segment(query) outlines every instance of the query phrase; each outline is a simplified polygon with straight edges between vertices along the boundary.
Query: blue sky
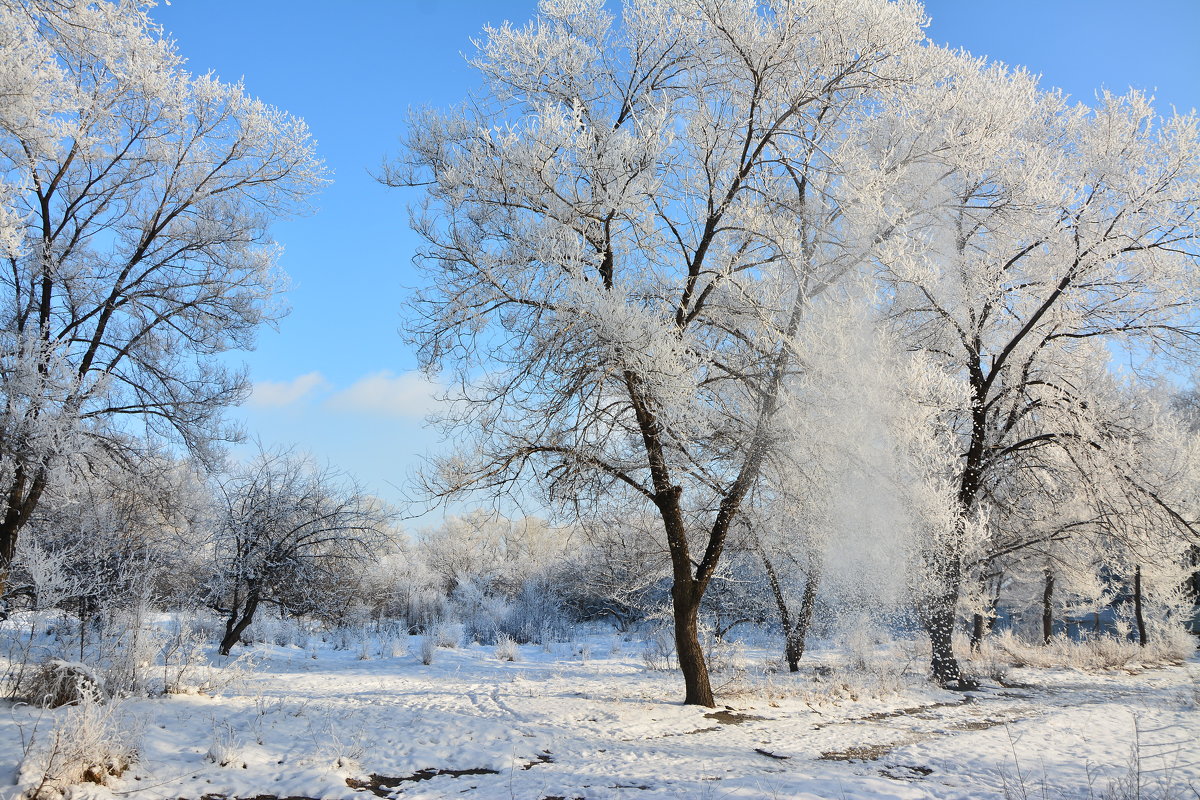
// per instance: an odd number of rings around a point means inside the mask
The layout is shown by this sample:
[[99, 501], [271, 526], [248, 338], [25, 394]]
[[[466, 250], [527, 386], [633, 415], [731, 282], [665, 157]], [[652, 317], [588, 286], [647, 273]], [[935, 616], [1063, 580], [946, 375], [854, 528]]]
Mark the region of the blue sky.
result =
[[[248, 364], [257, 389], [250, 403], [230, 413], [267, 444], [295, 444], [357, 475], [373, 492], [398, 501], [420, 455], [439, 447], [440, 436], [421, 421], [430, 404], [427, 384], [413, 372], [417, 363], [398, 336], [402, 300], [417, 279], [410, 262], [417, 241], [407, 230], [405, 205], [413, 196], [377, 184], [370, 174], [396, 147], [408, 107], [453, 105], [477, 84], [463, 57], [485, 23], [530, 19], [536, 4], [531, 0], [368, 0], [338, 3], [318, 0], [174, 0], [155, 9], [153, 15], [172, 36], [193, 72], [213, 71], [226, 80], [244, 79], [249, 93], [307, 120], [334, 180], [316, 200], [317, 212], [276, 226], [274, 237], [286, 247], [283, 263], [293, 282], [288, 298], [292, 311], [276, 331], [263, 331], [256, 351], [236, 356]], [[1200, 107], [1200, 0], [1144, 0], [1135, 6], [1126, 0], [929, 0], [930, 38], [1011, 64], [1024, 65], [1078, 99], [1089, 100], [1100, 86], [1123, 92], [1130, 85], [1154, 92], [1162, 109]]]

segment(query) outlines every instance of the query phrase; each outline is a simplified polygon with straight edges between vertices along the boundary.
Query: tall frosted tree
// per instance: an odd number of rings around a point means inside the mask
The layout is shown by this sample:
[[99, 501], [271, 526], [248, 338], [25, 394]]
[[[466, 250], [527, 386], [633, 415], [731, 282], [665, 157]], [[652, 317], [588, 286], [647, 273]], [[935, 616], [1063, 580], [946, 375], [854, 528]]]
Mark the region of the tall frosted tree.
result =
[[486, 29], [473, 64], [485, 79], [482, 92], [452, 111], [423, 111], [411, 117], [405, 150], [383, 176], [390, 184], [423, 187], [424, 202], [412, 212], [412, 223], [426, 243], [416, 260], [429, 279], [413, 300], [410, 333], [426, 369], [449, 371], [458, 389], [445, 423], [468, 444], [430, 470], [428, 489], [437, 496], [538, 486], [547, 498], [587, 513], [614, 502], [656, 514], [670, 549], [676, 645], [689, 703], [712, 706], [714, 699], [698, 638], [697, 613], [731, 530], [778, 440], [774, 426], [788, 376], [799, 367], [791, 338], [811, 298], [862, 265], [893, 223], [851, 224], [864, 190], [849, 175], [865, 151], [854, 138], [887, 107], [884, 96], [921, 76], [937, 54], [921, 45], [923, 13], [917, 3], [874, 0], [628, 2], [618, 25], [600, 0], [545, 0], [531, 24]]
[[930, 121], [898, 133], [879, 150], [881, 172], [891, 168], [887, 158], [912, 133], [959, 143], [922, 160], [883, 207], [925, 202], [926, 212], [909, 214], [881, 258], [893, 316], [914, 348], [922, 349], [962, 382], [969, 397], [952, 419], [962, 454], [953, 470], [959, 521], [928, 550], [925, 618], [933, 644], [932, 672], [941, 683], [954, 684], [961, 678], [951, 647], [951, 634], [963, 585], [983, 559], [1044, 540], [1044, 533], [1026, 539], [999, 536], [1002, 526], [985, 526], [990, 535], [972, 543], [971, 522], [1013, 514], [1019, 504], [1053, 506], [1052, 496], [1065, 484], [1105, 485], [1154, 504], [1154, 493], [1120, 455], [1131, 432], [1120, 411], [1096, 395], [1114, 353], [1123, 353], [1129, 363], [1152, 367], [1154, 358], [1188, 356], [1199, 334], [1196, 236], [1200, 205], [1200, 136], [1195, 115], [1159, 116], [1145, 96], [1102, 94], [1095, 106], [1069, 104], [1059, 93], [1041, 90], [1028, 74], [987, 67], [967, 58], [921, 106]]
[[218, 362], [218, 353], [251, 345], [256, 327], [278, 316], [276, 249], [267, 232], [271, 220], [299, 208], [320, 183], [322, 170], [303, 122], [249, 97], [241, 85], [186, 73], [172, 44], [147, 17], [148, 5], [132, 0], [0, 0], [0, 362], [0, 575], [11, 560], [18, 537], [69, 455], [99, 446], [110, 457], [128, 457], [138, 437], [173, 441], [206, 458], [213, 444], [232, 435], [220, 417], [222, 409], [246, 396], [247, 376]]

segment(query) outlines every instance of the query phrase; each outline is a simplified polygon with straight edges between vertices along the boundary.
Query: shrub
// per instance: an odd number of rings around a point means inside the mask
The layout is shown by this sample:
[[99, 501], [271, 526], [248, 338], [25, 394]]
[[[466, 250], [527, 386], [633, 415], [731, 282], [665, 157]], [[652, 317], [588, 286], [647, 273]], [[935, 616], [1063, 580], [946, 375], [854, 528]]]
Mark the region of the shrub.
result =
[[496, 658], [501, 661], [516, 662], [520, 660], [520, 651], [517, 642], [512, 638], [505, 634], [501, 634], [497, 636], [494, 650]]
[[26, 676], [16, 693], [34, 705], [49, 708], [80, 704], [89, 698], [101, 696], [104, 688], [104, 679], [86, 664], [53, 658], [44, 662]]
[[70, 786], [85, 782], [104, 784], [112, 777], [119, 777], [137, 759], [140, 730], [123, 712], [119, 702], [104, 704], [96, 692], [84, 691], [76, 704], [70, 707], [43, 741], [34, 735], [19, 770], [18, 783], [26, 788], [21, 797], [30, 800], [57, 800], [67, 794]]
[[435, 662], [437, 646], [434, 636], [430, 634], [422, 637], [420, 656], [421, 663], [427, 665], [431, 665]]

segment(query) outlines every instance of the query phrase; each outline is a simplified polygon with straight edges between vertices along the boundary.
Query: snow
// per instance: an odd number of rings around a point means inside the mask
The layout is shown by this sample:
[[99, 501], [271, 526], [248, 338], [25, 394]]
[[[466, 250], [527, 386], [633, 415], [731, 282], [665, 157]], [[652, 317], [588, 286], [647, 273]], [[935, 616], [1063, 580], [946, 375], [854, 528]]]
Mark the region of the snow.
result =
[[[1101, 797], [1139, 773], [1144, 797], [1166, 796], [1153, 787], [1200, 788], [1200, 659], [1170, 668], [1090, 673], [1072, 669], [1018, 669], [969, 693], [942, 692], [916, 675], [847, 668], [844, 655], [828, 649], [807, 657], [799, 675], [763, 673], [767, 651], [747, 649], [742, 671], [714, 675], [721, 710], [684, 707], [678, 673], [648, 670], [638, 642], [594, 633], [584, 659], [581, 644], [521, 645], [518, 662], [499, 661], [492, 647], [438, 648], [433, 665], [420, 664], [417, 640], [403, 657], [359, 660], [356, 651], [256, 645], [257, 667], [215, 695], [181, 694], [126, 701], [122, 713], [143, 731], [138, 762], [106, 787], [86, 783], [73, 788], [72, 798], [298, 797], [371, 799], [375, 795], [350, 787], [375, 775], [404, 798], [731, 798], [916, 798]], [[0, 717], [0, 796], [13, 797], [23, 738], [44, 737], [64, 709], [49, 711], [11, 704]], [[401, 781], [426, 771], [427, 779]]]

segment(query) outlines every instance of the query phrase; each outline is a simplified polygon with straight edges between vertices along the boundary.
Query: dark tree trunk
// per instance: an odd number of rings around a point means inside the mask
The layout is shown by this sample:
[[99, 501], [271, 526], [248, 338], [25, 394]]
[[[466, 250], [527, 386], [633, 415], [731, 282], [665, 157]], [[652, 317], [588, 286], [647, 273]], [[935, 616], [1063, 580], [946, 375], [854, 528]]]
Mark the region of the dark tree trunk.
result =
[[219, 646], [219, 653], [224, 656], [228, 656], [233, 646], [237, 644], [247, 627], [251, 624], [258, 605], [260, 601], [257, 591], [251, 591], [247, 598], [245, 608], [239, 608], [238, 603], [234, 603], [227, 621], [225, 633]]
[[988, 599], [985, 611], [973, 614], [970, 636], [970, 644], [972, 652], [978, 652], [982, 644], [983, 638], [991, 632], [996, 619], [1000, 588], [1002, 581], [1002, 573], [994, 573], [984, 577], [982, 583]]
[[786, 655], [790, 672], [799, 672], [799, 661], [805, 650], [807, 633], [814, 613], [816, 592], [820, 577], [820, 572], [813, 568], [807, 577], [801, 602], [801, 606], [793, 627], [788, 631], [785, 645]]
[[779, 616], [784, 636], [785, 659], [791, 672], [799, 672], [799, 662], [805, 650], [807, 631], [810, 625], [815, 605], [815, 598], [821, 571], [815, 566], [809, 569], [798, 615], [793, 619], [777, 573], [764, 551], [761, 555]]
[[942, 596], [927, 613], [926, 625], [932, 648], [931, 671], [934, 679], [940, 686], [952, 688], [964, 685], [959, 664], [953, 653], [952, 639], [956, 614], [957, 594]]
[[970, 645], [972, 652], [978, 652], [981, 646], [985, 633], [984, 615], [979, 612], [975, 612], [972, 616], [972, 621], [970, 637]]
[[972, 418], [970, 442], [965, 453], [956, 497], [958, 516], [944, 550], [935, 556], [936, 562], [931, 565], [940, 585], [935, 595], [927, 602], [924, 621], [932, 644], [931, 673], [936, 682], [945, 687], [964, 688], [970, 684], [963, 679], [952, 645], [957, 606], [963, 578], [962, 556], [966, 540], [966, 521], [974, 510], [984, 476], [989, 428], [987, 398], [997, 365], [993, 360], [993, 375], [985, 377], [980, 357], [980, 343], [977, 337], [969, 346], [970, 357], [967, 366], [972, 395]]
[[45, 469], [39, 469], [33, 477], [29, 477], [24, 467], [17, 466], [7, 492], [6, 510], [0, 521], [0, 598], [5, 597], [12, 588], [9, 584], [10, 569], [15, 557], [19, 533], [28, 521], [36, 508], [46, 487], [47, 477]]
[[1137, 629], [1139, 645], [1145, 647], [1148, 642], [1147, 631], [1143, 611], [1142, 582], [1140, 565], [1136, 565], [1134, 576], [1134, 596], [1133, 594], [1135, 618]]
[[931, 645], [931, 673], [934, 680], [943, 687], [956, 688], [965, 686], [958, 661], [953, 652], [953, 634], [961, 583], [961, 561], [956, 553], [940, 566], [938, 577], [942, 590], [929, 600], [924, 609], [924, 621]]
[[1187, 563], [1194, 570], [1185, 581], [1185, 590], [1186, 596], [1190, 598], [1194, 604], [1200, 603], [1200, 545], [1192, 545], [1189, 549], [1187, 559]]
[[1048, 567], [1045, 571], [1044, 587], [1042, 601], [1042, 626], [1043, 642], [1048, 645], [1051, 641], [1053, 633], [1053, 598], [1055, 581], [1053, 573]]
[[672, 588], [672, 593], [675, 629], [675, 640], [678, 659], [685, 683], [685, 704], [715, 707], [715, 701], [703, 652], [699, 639], [698, 616], [702, 594], [691, 587], [682, 587], [677, 583]]

